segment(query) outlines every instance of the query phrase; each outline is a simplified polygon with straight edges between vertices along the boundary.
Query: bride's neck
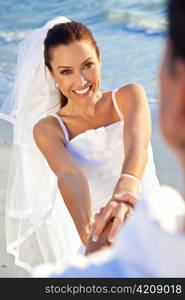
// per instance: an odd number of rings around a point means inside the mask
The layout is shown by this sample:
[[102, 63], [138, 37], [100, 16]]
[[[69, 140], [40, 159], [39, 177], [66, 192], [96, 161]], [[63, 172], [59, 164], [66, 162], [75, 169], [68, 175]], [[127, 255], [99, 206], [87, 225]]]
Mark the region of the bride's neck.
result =
[[92, 102], [87, 105], [83, 106], [78, 105], [74, 100], [68, 99], [68, 102], [63, 111], [63, 113], [64, 113], [70, 116], [83, 118], [84, 119], [90, 119], [94, 117], [96, 113], [97, 109], [97, 105], [100, 100], [101, 100], [102, 96], [102, 92], [98, 92], [92, 100]]

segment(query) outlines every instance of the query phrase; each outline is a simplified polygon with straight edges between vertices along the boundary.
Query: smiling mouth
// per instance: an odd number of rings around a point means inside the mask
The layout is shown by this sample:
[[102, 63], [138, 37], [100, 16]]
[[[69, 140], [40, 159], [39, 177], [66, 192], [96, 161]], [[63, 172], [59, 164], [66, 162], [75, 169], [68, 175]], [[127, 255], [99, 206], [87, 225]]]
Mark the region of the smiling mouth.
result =
[[91, 84], [90, 86], [89, 86], [86, 88], [79, 90], [74, 90], [73, 92], [78, 95], [84, 95], [89, 94], [87, 93], [91, 90], [92, 86]]

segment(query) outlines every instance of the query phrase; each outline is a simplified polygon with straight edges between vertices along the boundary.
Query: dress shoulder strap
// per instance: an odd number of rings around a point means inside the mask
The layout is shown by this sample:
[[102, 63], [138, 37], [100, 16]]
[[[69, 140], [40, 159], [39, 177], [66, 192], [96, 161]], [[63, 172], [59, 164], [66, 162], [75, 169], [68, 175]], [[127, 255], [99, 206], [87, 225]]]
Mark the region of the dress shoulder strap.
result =
[[114, 106], [115, 109], [120, 119], [120, 120], [124, 120], [124, 118], [117, 103], [116, 99], [115, 94], [118, 89], [116, 89], [112, 91], [112, 98]]
[[54, 114], [50, 114], [57, 119], [64, 133], [65, 137], [66, 140], [69, 141], [69, 138], [67, 130], [65, 125], [64, 124], [64, 123], [60, 117], [58, 117], [60, 116], [55, 113], [52, 113]]

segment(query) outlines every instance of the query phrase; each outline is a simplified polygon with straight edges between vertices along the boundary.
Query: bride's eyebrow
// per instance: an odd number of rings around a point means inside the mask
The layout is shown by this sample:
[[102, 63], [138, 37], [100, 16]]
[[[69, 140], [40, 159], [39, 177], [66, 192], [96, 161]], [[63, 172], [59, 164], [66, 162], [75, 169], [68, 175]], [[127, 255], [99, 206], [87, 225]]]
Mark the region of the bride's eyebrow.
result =
[[[64, 68], [73, 68], [70, 66], [58, 66], [57, 69]], [[85, 64], [88, 60], [92, 58], [93, 57], [91, 57], [87, 58], [83, 63], [82, 61], [81, 65]]]

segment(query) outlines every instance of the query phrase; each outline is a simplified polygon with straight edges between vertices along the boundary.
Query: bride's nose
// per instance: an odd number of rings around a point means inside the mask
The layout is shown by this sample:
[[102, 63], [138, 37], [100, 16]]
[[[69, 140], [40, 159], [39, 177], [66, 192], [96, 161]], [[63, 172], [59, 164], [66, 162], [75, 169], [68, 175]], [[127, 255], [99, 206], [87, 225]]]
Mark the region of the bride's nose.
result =
[[85, 77], [82, 73], [80, 73], [76, 75], [75, 80], [75, 85], [77, 88], [81, 88], [87, 83], [87, 79]]

